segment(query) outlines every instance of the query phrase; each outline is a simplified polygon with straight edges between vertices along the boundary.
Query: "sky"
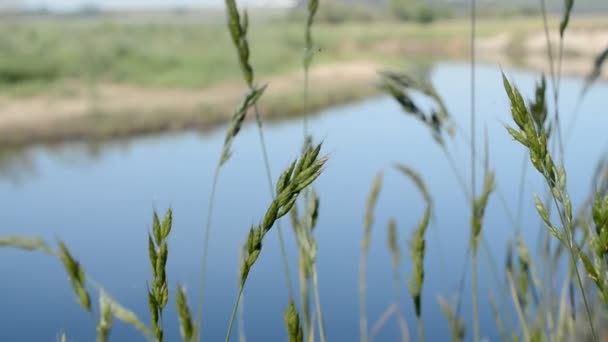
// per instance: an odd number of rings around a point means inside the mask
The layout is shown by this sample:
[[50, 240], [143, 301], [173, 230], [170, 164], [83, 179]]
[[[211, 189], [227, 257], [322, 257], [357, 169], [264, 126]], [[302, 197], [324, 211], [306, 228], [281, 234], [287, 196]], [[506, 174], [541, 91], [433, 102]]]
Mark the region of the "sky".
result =
[[[117, 9], [126, 8], [173, 8], [181, 6], [190, 7], [224, 7], [224, 0], [20, 0], [30, 8], [37, 8], [44, 7], [49, 9], [62, 10], [67, 10], [76, 9], [88, 4], [103, 8]], [[293, 0], [239, 0], [239, 5], [246, 6], [289, 6]], [[14, 0], [0, 0], [0, 3], [7, 1], [17, 2]]]

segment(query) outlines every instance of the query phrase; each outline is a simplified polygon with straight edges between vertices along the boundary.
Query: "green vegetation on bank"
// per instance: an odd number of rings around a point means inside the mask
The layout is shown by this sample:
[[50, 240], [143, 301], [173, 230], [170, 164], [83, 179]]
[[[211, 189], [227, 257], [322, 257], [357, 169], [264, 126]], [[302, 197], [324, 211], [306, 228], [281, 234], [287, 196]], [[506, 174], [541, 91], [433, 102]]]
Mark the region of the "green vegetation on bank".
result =
[[[106, 20], [101, 17], [88, 20], [27, 19], [3, 20], [0, 26], [0, 84], [3, 96], [12, 95], [56, 94], [67, 96], [77, 92], [81, 85], [93, 83], [117, 83], [148, 87], [170, 87], [199, 88], [238, 80], [238, 71], [225, 28], [215, 23], [179, 22], [137, 22]], [[389, 21], [374, 22], [373, 25], [349, 21], [337, 24], [323, 23], [316, 24], [317, 44], [321, 51], [316, 58], [318, 64], [340, 61], [359, 60], [385, 61], [400, 59], [404, 53], [412, 57], [427, 58], [431, 50], [437, 56], [456, 53], [466, 57], [468, 25], [466, 19], [459, 18], [426, 25], [411, 22]], [[301, 27], [297, 21], [277, 18], [253, 23], [250, 41], [258, 48], [251, 55], [252, 62], [261, 78], [296, 70], [301, 66]], [[505, 32], [516, 34], [542, 30], [542, 24], [538, 19], [519, 18], [506, 21], [497, 18], [478, 21], [479, 37]], [[596, 27], [606, 23], [602, 18], [587, 18], [573, 23], [574, 27]]]

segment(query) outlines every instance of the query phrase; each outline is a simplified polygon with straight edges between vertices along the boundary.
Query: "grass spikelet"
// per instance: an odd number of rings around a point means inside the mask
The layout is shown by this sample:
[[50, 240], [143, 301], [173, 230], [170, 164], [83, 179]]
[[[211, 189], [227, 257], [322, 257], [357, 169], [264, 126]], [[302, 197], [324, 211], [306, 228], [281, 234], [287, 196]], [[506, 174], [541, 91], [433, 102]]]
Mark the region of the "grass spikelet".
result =
[[428, 227], [431, 214], [431, 209], [429, 205], [425, 210], [422, 218], [418, 226], [413, 233], [410, 243], [410, 256], [413, 265], [412, 276], [408, 281], [408, 287], [413, 300], [416, 315], [418, 322], [418, 332], [420, 341], [424, 341], [424, 333], [422, 315], [422, 304], [421, 300], [422, 296], [422, 290], [424, 282], [424, 261], [426, 246], [425, 234]]
[[231, 120], [230, 125], [227, 131], [219, 164], [219, 167], [223, 166], [229, 159], [231, 155], [231, 147], [235, 137], [237, 136], [245, 119], [247, 111], [253, 106], [255, 105], [264, 92], [267, 86], [265, 85], [258, 88], [254, 87], [247, 93], [244, 99], [235, 111]]
[[592, 210], [592, 216], [595, 227], [595, 231], [597, 235], [597, 239], [595, 243], [595, 252], [599, 259], [605, 259], [608, 254], [608, 196], [603, 196], [597, 195]]
[[587, 92], [592, 85], [601, 75], [602, 68], [604, 63], [608, 58], [608, 47], [604, 50], [599, 54], [598, 54], [594, 60], [592, 71], [590, 73], [587, 77], [584, 85], [581, 91], [581, 97], [583, 97]]
[[471, 224], [472, 230], [471, 235], [472, 239], [471, 242], [473, 249], [473, 254], [477, 253], [483, 222], [484, 215], [490, 195], [495, 188], [494, 173], [490, 171], [485, 177], [483, 189], [482, 194], [475, 200], [474, 205], [474, 214], [472, 218]]
[[418, 225], [412, 234], [409, 244], [410, 257], [412, 261], [412, 275], [408, 282], [408, 286], [414, 305], [416, 316], [418, 323], [418, 328], [419, 340], [424, 340], [424, 333], [422, 315], [421, 297], [424, 280], [424, 261], [426, 246], [426, 241], [425, 236], [432, 213], [432, 199], [422, 178], [418, 173], [411, 168], [398, 164], [394, 167], [412, 181], [423, 197], [426, 207], [422, 217]]
[[371, 231], [374, 219], [374, 212], [382, 185], [383, 181], [383, 175], [380, 171], [375, 178], [368, 198], [365, 215], [364, 222], [364, 238], [362, 242], [362, 249], [364, 254], [368, 253], [371, 237]]
[[76, 294], [80, 305], [89, 312], [92, 312], [90, 296], [86, 288], [86, 276], [81, 266], [78, 261], [74, 259], [63, 242], [59, 240], [59, 256], [69, 277], [72, 287]]
[[[109, 335], [113, 317], [136, 328], [141, 333], [149, 340], [155, 340], [154, 335], [141, 321], [134, 313], [121, 305], [109, 296], [98, 283], [86, 275], [80, 264], [71, 254], [62, 240], [58, 242], [59, 250], [54, 250], [46, 244], [43, 240], [23, 237], [0, 237], [0, 247], [7, 247], [20, 249], [30, 251], [35, 251], [54, 256], [59, 258], [67, 272], [73, 289], [77, 296], [79, 304], [89, 312], [93, 312], [90, 300], [90, 296], [86, 288], [87, 277], [90, 283], [99, 289], [100, 317], [97, 328], [98, 336], [97, 341], [106, 341]], [[163, 231], [169, 232], [171, 228], [167, 228], [167, 220], [165, 220], [165, 227]]]
[[471, 237], [470, 244], [472, 252], [472, 290], [473, 312], [473, 326], [474, 340], [479, 342], [480, 338], [479, 316], [478, 309], [478, 278], [477, 261], [478, 249], [481, 237], [484, 215], [490, 195], [495, 188], [494, 173], [486, 169], [486, 173], [483, 187], [481, 195], [473, 201], [471, 224]]
[[[306, 201], [305, 211], [301, 217], [298, 217], [298, 211], [297, 206], [293, 207], [290, 213], [295, 236], [298, 247], [300, 288], [300, 293], [302, 306], [303, 328], [305, 336], [311, 329], [310, 310], [309, 286], [315, 267], [317, 251], [317, 245], [313, 233], [317, 222], [319, 211], [319, 197], [313, 189], [307, 191], [305, 195]], [[324, 328], [322, 328], [323, 320], [318, 320], [320, 327], [322, 338], [324, 338]], [[313, 291], [318, 292], [318, 288], [313, 288]]]
[[368, 198], [364, 220], [364, 233], [362, 241], [362, 250], [360, 259], [359, 274], [360, 327], [360, 337], [362, 342], [366, 342], [368, 339], [366, 293], [367, 258], [371, 239], [371, 233], [374, 217], [374, 211], [379, 195], [383, 180], [383, 175], [380, 171], [375, 178]]
[[456, 342], [460, 342], [464, 341], [465, 333], [466, 332], [465, 327], [463, 320], [459, 317], [457, 315], [449, 304], [441, 297], [439, 297], [438, 302], [440, 306], [442, 311], [448, 322], [451, 337], [451, 341]]
[[399, 268], [400, 264], [401, 254], [398, 239], [399, 241], [396, 222], [394, 218], [391, 218], [388, 224], [387, 243], [389, 250], [391, 254], [393, 269], [398, 273]]
[[235, 0], [225, 0], [228, 18], [228, 26], [229, 32], [238, 54], [240, 66], [245, 80], [249, 86], [252, 86], [254, 74], [249, 61], [250, 53], [247, 39], [248, 21], [248, 16], [245, 11], [244, 20], [241, 20], [237, 5]]
[[587, 296], [577, 266], [580, 255], [574, 236], [574, 227], [572, 213], [572, 206], [566, 184], [566, 173], [564, 168], [556, 166], [549, 152], [547, 135], [544, 129], [535, 125], [532, 115], [527, 109], [517, 88], [513, 87], [503, 73], [503, 84], [511, 104], [511, 111], [512, 117], [519, 130], [510, 129], [509, 133], [515, 137], [514, 132], [517, 136], [517, 140], [529, 151], [531, 161], [535, 168], [543, 177], [551, 193], [562, 227], [561, 232], [551, 224], [547, 211], [537, 198], [536, 203], [537, 210], [545, 223], [549, 228], [552, 234], [558, 237], [563, 246], [569, 253], [571, 270], [576, 278], [584, 302], [590, 329], [595, 340], [597, 340]]
[[409, 167], [399, 164], [398, 163], [395, 167], [412, 181], [422, 195], [427, 205], [428, 206], [432, 206], [432, 198], [422, 178], [416, 171]]
[[112, 317], [111, 304], [105, 295], [101, 294], [99, 297], [100, 317], [97, 327], [97, 342], [106, 342], [108, 339], [110, 334], [112, 323]]
[[318, 159], [318, 152], [322, 146], [319, 144], [316, 148], [310, 151], [303, 153], [299, 160], [296, 160], [292, 165], [301, 165], [297, 168], [291, 166], [279, 177], [285, 181], [277, 182], [282, 185], [276, 189], [276, 195], [268, 208], [263, 220], [258, 226], [251, 227], [247, 241], [247, 250], [242, 261], [240, 281], [240, 286], [234, 306], [225, 341], [229, 341], [240, 298], [250, 271], [257, 260], [262, 250], [262, 243], [265, 236], [271, 229], [277, 220], [288, 213], [292, 209], [299, 194], [322, 174], [323, 167], [327, 160], [325, 157]]
[[180, 330], [180, 334], [183, 341], [188, 342], [193, 342], [195, 335], [195, 327], [187, 302], [186, 295], [186, 291], [183, 287], [178, 284], [177, 287], [176, 302], [177, 310], [179, 318]]
[[421, 305], [421, 298], [422, 288], [424, 281], [424, 259], [426, 247], [425, 233], [428, 227], [431, 212], [429, 207], [427, 207], [424, 212], [423, 216], [418, 226], [414, 231], [409, 244], [410, 246], [410, 258], [412, 259], [413, 267], [412, 276], [407, 283], [414, 302], [416, 316], [419, 320], [422, 314]]
[[574, 4], [574, 0], [564, 0], [565, 2], [565, 7], [562, 19], [560, 23], [560, 29], [559, 27], [560, 33], [560, 37], [563, 39], [565, 31], [569, 23], [571, 11], [572, 11]]
[[102, 296], [106, 304], [110, 309], [113, 316], [119, 320], [133, 327], [137, 330], [150, 341], [156, 340], [154, 335], [152, 331], [140, 320], [134, 312], [126, 308], [116, 301], [108, 294], [104, 291], [100, 289], [100, 301]]
[[6, 237], [0, 237], [0, 248], [14, 248], [29, 251], [37, 251], [53, 256], [57, 255], [55, 251], [50, 247], [41, 239], [30, 238], [13, 236], [8, 236]]
[[172, 210], [170, 209], [166, 212], [162, 225], [156, 212], [154, 211], [152, 233], [148, 237], [149, 256], [153, 277], [152, 286], [148, 290], [148, 301], [151, 317], [152, 327], [158, 341], [160, 342], [164, 341], [163, 321], [163, 311], [167, 304], [169, 295], [168, 292], [168, 285], [166, 275], [166, 265], [168, 254], [168, 248], [167, 239], [172, 227]]
[[591, 211], [591, 216], [594, 228], [592, 232], [588, 232], [586, 239], [589, 245], [589, 253], [580, 250], [580, 257], [589, 278], [595, 283], [604, 302], [608, 304], [608, 272], [606, 266], [606, 262], [608, 254], [608, 196], [597, 193]]
[[544, 129], [544, 130], [549, 138], [550, 134], [551, 128], [549, 123], [547, 123], [548, 111], [546, 100], [546, 80], [543, 74], [540, 82], [536, 86], [535, 93], [535, 97], [533, 101], [530, 101], [529, 108], [530, 113], [534, 122], [535, 126], [538, 130]]
[[[413, 115], [426, 126], [430, 129], [435, 140], [440, 146], [445, 146], [445, 140], [444, 135], [453, 136], [455, 131], [452, 120], [445, 104], [432, 84], [428, 79], [424, 78], [417, 80], [405, 74], [388, 71], [382, 71], [379, 73], [381, 78], [379, 88], [393, 97], [401, 106], [404, 111]], [[434, 101], [437, 108], [433, 109], [428, 112], [423, 111], [414, 101], [410, 95], [410, 91], [419, 91]]]
[[303, 342], [303, 331], [300, 323], [300, 319], [294, 303], [295, 302], [291, 301], [288, 308], [284, 315], [284, 318], [288, 334], [288, 338], [289, 342]]

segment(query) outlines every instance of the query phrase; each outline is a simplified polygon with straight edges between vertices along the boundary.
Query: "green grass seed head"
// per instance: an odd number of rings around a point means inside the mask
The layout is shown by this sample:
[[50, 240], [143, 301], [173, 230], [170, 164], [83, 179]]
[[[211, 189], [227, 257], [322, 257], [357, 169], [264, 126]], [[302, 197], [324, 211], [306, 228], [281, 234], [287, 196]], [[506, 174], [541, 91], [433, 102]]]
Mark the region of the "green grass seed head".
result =
[[[421, 80], [416, 80], [408, 75], [389, 71], [382, 71], [379, 73], [381, 78], [379, 88], [393, 97], [401, 106], [404, 112], [414, 115], [422, 123], [429, 128], [434, 139], [439, 145], [444, 146], [445, 141], [444, 134], [453, 138], [455, 130], [451, 117], [443, 100], [427, 77], [422, 77]], [[426, 111], [422, 110], [414, 101], [409, 92], [413, 90], [421, 92], [432, 99], [437, 108]]]
[[449, 304], [443, 298], [439, 297], [438, 301], [442, 311], [446, 317], [448, 321], [449, 328], [451, 336], [451, 341], [455, 342], [464, 341], [465, 334], [466, 328], [465, 324], [461, 318], [457, 315]]
[[284, 315], [284, 318], [288, 334], [288, 338], [289, 342], [303, 342], [303, 332], [302, 327], [300, 322], [300, 318], [293, 301], [291, 300], [288, 308]]
[[14, 248], [29, 251], [39, 251], [46, 254], [52, 255], [56, 255], [56, 252], [52, 248], [47, 245], [45, 241], [41, 239], [21, 237], [11, 236], [5, 237], [0, 237], [0, 248]]
[[569, 23], [570, 17], [574, 4], [574, 0], [564, 0], [565, 2], [565, 7], [562, 19], [560, 23], [559, 32], [560, 30], [560, 37], [563, 39], [566, 29]]
[[100, 314], [100, 318], [96, 329], [97, 331], [97, 342], [104, 342], [108, 341], [111, 329], [113, 316], [111, 310], [111, 304], [105, 295], [100, 295], [99, 300]]
[[180, 328], [180, 332], [183, 342], [190, 342], [194, 341], [195, 331], [195, 326], [187, 303], [186, 294], [185, 288], [184, 288], [178, 284], [177, 287], [176, 300], [176, 304], [178, 313]]
[[86, 276], [78, 261], [74, 259], [63, 242], [59, 240], [59, 256], [69, 277], [72, 286], [77, 296], [79, 304], [88, 311], [92, 312], [90, 296], [86, 288]]
[[362, 248], [364, 253], [367, 254], [367, 253], [371, 239], [371, 232], [374, 219], [374, 212], [383, 182], [383, 173], [379, 172], [376, 176], [373, 183], [368, 197], [364, 220], [364, 237], [362, 241]]
[[241, 272], [241, 285], [244, 286], [248, 275], [253, 265], [257, 260], [262, 249], [262, 242], [264, 237], [271, 229], [274, 225], [276, 221], [288, 213], [294, 206], [295, 202], [301, 191], [318, 178], [322, 171], [327, 158], [318, 158], [321, 147], [321, 143], [313, 149], [307, 152], [303, 153], [301, 157], [290, 165], [283, 173], [280, 177], [276, 187], [277, 194], [275, 198], [269, 206], [261, 224], [250, 229], [247, 242], [247, 250], [242, 261]]
[[415, 311], [417, 317], [420, 318], [422, 314], [421, 298], [424, 279], [424, 260], [426, 248], [426, 243], [425, 234], [428, 227], [431, 214], [431, 210], [428, 206], [424, 212], [423, 216], [418, 226], [413, 233], [410, 242], [409, 240], [410, 253], [410, 257], [412, 261], [412, 277], [408, 281], [408, 287], [414, 303]]
[[153, 331], [156, 336], [157, 340], [162, 341], [164, 338], [164, 333], [162, 325], [162, 313], [168, 302], [169, 295], [168, 290], [168, 284], [166, 274], [166, 265], [169, 251], [167, 240], [172, 228], [172, 210], [168, 209], [163, 219], [162, 224], [156, 212], [153, 213], [152, 233], [148, 235], [148, 249], [149, 259], [152, 269], [152, 286], [148, 290], [148, 304], [151, 317]]
[[251, 87], [253, 82], [253, 70], [249, 62], [250, 54], [247, 38], [248, 22], [248, 16], [246, 12], [242, 21], [235, 0], [225, 0], [227, 8], [228, 20], [228, 28], [234, 45], [237, 50], [239, 61], [244, 78], [248, 85]]
[[231, 156], [231, 147], [234, 140], [240, 131], [248, 110], [255, 105], [264, 92], [267, 86], [265, 85], [260, 87], [253, 87], [246, 95], [235, 111], [230, 122], [224, 141], [224, 144], [219, 164], [220, 168], [228, 161]]
[[394, 218], [389, 219], [388, 227], [387, 242], [389, 250], [391, 254], [392, 260], [394, 267], [398, 268], [400, 262], [401, 254], [399, 243], [399, 239], [397, 229], [397, 224]]
[[108, 295], [105, 291], [101, 290], [100, 293], [100, 297], [103, 297], [103, 300], [107, 302], [107, 306], [110, 307], [113, 317], [126, 324], [133, 327], [149, 340], [154, 340], [155, 336], [150, 330], [138, 317], [134, 312], [130, 310], [123, 306]]
[[471, 223], [472, 229], [471, 236], [471, 240], [473, 248], [474, 253], [476, 253], [478, 248], [480, 235], [482, 229], [484, 216], [490, 194], [492, 193], [495, 188], [494, 172], [489, 172], [485, 177], [484, 183], [483, 190], [482, 194], [474, 202], [474, 212]]

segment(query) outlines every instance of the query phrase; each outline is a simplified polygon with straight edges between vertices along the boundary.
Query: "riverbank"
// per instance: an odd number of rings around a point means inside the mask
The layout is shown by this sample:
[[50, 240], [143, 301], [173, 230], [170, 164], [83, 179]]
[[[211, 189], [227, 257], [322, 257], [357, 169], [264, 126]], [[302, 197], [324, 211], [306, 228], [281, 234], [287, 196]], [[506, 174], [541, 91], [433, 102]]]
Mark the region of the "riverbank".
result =
[[[245, 90], [229, 40], [221, 26], [169, 25], [86, 24], [35, 22], [2, 24], [0, 30], [16, 30], [9, 40], [15, 44], [23, 39], [31, 43], [12, 51], [0, 70], [17, 81], [3, 84], [0, 90], [0, 147], [76, 139], [102, 139], [181, 129], [209, 129], [228, 121]], [[464, 20], [452, 20], [429, 25], [386, 23], [323, 25], [314, 28], [321, 49], [311, 70], [309, 108], [304, 107], [300, 49], [301, 25], [281, 24], [282, 31], [268, 24], [252, 30], [252, 57], [259, 82], [268, 83], [269, 87], [260, 104], [264, 116], [270, 120], [299, 115], [329, 106], [356, 100], [375, 94], [376, 71], [388, 66], [402, 69], [439, 60], [469, 60], [468, 23]], [[549, 70], [541, 21], [536, 18], [522, 18], [505, 21], [483, 20], [478, 23], [479, 33], [477, 51], [480, 62], [545, 71]], [[589, 73], [593, 59], [608, 43], [608, 19], [587, 17], [573, 19], [565, 44], [565, 59], [562, 68], [564, 75], [583, 76]], [[62, 39], [61, 31], [75, 29], [74, 36], [96, 37], [86, 44], [103, 48], [94, 52], [77, 50], [77, 42]], [[59, 44], [54, 48], [47, 47], [50, 65], [28, 63], [27, 54], [53, 42]], [[74, 57], [77, 51], [89, 53], [94, 63]], [[21, 68], [10, 69], [9, 59], [22, 60]], [[199, 41], [214, 48], [191, 47]], [[92, 34], [102, 27], [102, 33]], [[49, 26], [56, 29], [48, 33]]]

